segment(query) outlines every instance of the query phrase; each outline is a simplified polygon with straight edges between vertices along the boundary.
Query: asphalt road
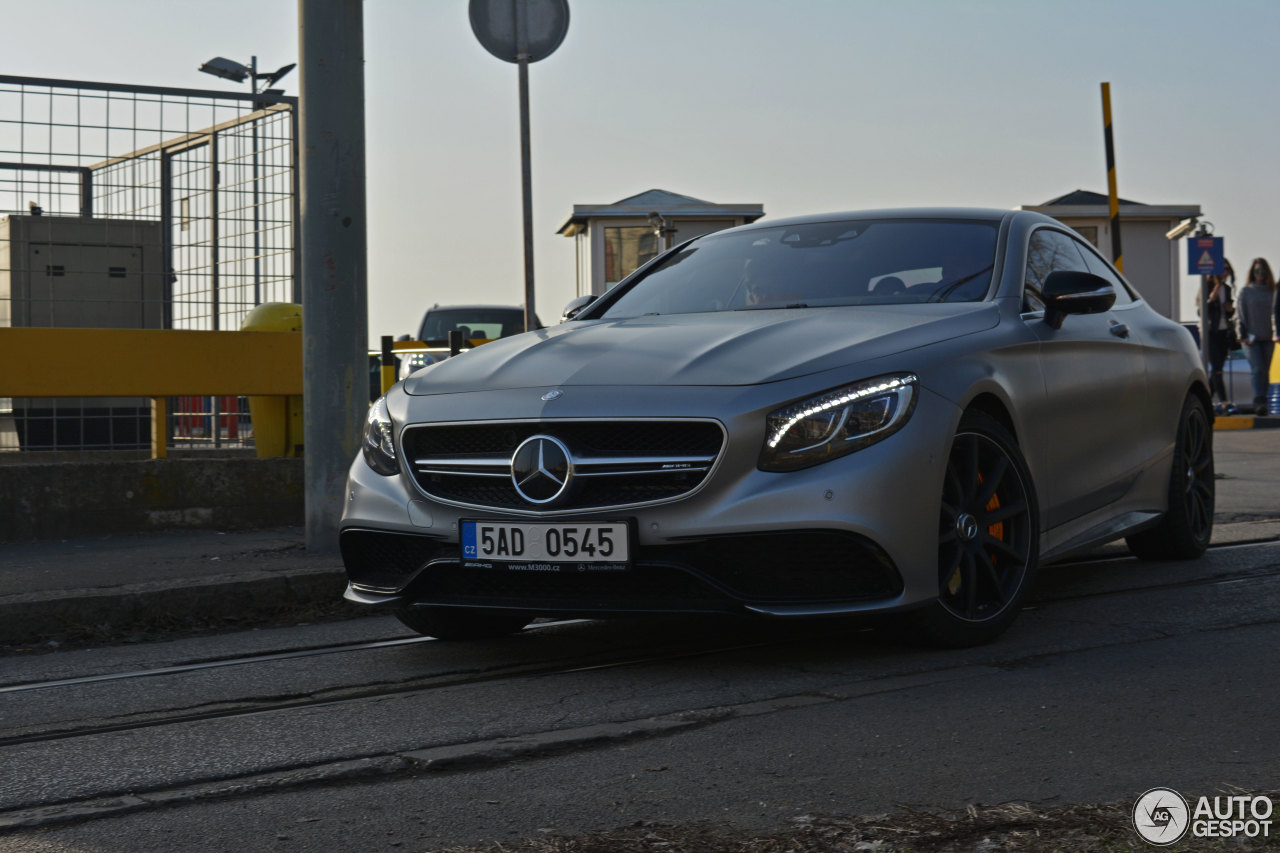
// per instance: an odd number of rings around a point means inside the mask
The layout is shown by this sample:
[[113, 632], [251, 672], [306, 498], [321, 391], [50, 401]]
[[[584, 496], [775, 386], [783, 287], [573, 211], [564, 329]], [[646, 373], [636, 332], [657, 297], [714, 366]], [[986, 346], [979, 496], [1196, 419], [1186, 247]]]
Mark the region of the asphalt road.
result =
[[0, 851], [411, 850], [617, 827], [641, 821], [723, 820], [742, 827], [768, 828], [807, 813], [877, 814], [903, 803], [945, 807], [1014, 801], [1061, 804], [1133, 798], [1158, 785], [1199, 796], [1231, 786], [1251, 792], [1280, 788], [1280, 686], [1275, 677], [1280, 631], [1280, 542], [1216, 548], [1195, 563], [1151, 564], [1125, 558], [1058, 565], [1044, 571], [1036, 600], [999, 644], [960, 652], [921, 651], [840, 622], [801, 626], [671, 619], [551, 624], [502, 641], [454, 644], [415, 640], [383, 618], [0, 661]]
[[1219, 476], [1216, 495], [1215, 523], [1220, 524], [1280, 518], [1280, 449], [1280, 430], [1269, 428], [1234, 431], [1219, 431], [1214, 434], [1215, 466]]

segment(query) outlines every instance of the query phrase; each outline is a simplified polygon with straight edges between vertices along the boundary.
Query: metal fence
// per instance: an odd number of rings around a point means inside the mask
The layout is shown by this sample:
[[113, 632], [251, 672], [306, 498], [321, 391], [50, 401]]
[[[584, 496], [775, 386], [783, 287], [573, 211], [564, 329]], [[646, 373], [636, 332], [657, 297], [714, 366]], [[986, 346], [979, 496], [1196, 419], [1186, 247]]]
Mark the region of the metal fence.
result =
[[[272, 93], [251, 94], [0, 76], [0, 326], [36, 326], [236, 330], [254, 305], [272, 301], [299, 302], [297, 127], [297, 99]], [[151, 442], [146, 400], [128, 398], [30, 399], [0, 400], [0, 451], [143, 452]], [[174, 447], [251, 447], [252, 432], [243, 399], [171, 398], [168, 408], [170, 445]]]

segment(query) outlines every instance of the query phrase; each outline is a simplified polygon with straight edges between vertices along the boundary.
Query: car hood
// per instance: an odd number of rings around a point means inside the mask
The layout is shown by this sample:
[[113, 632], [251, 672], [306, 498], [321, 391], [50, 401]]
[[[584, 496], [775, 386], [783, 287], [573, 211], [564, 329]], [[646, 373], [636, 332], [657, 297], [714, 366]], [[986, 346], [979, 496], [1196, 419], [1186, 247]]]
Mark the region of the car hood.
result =
[[418, 371], [405, 380], [404, 390], [413, 395], [550, 386], [623, 385], [751, 385], [784, 380], [906, 351], [991, 328], [998, 324], [998, 311], [993, 303], [957, 303], [953, 304], [768, 310], [637, 317], [613, 320], [580, 321], [497, 340]]

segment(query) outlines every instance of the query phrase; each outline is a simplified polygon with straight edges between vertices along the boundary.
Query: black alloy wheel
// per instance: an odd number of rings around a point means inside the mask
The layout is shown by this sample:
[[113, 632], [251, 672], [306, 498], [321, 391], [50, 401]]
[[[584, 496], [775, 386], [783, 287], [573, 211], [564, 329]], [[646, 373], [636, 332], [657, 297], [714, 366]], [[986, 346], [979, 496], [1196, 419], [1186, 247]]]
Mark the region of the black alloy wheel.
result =
[[1164, 560], [1196, 559], [1204, 553], [1212, 536], [1215, 502], [1215, 477], [1212, 440], [1213, 432], [1205, 404], [1194, 394], [1184, 402], [1177, 430], [1168, 491], [1168, 509], [1158, 525], [1126, 538], [1132, 553], [1143, 559]]
[[1038, 561], [1039, 539], [1038, 510], [1029, 472], [1014, 439], [998, 421], [981, 411], [971, 411], [963, 416], [949, 454], [944, 475], [938, 530], [938, 599], [934, 604], [913, 614], [915, 625], [932, 644], [953, 647], [974, 645], [995, 639], [1013, 622], [1029, 590]]

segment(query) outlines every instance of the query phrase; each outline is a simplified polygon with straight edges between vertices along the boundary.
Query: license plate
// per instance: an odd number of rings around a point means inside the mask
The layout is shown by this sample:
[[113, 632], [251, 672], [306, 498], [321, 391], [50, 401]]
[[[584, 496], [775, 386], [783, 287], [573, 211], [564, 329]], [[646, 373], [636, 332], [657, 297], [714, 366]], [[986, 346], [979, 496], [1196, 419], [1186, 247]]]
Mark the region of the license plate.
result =
[[510, 570], [555, 572], [576, 571], [618, 571], [628, 569], [630, 561], [630, 526], [625, 522], [591, 523], [516, 523], [464, 520], [461, 524], [461, 546], [463, 566], [475, 568], [501, 568]]

